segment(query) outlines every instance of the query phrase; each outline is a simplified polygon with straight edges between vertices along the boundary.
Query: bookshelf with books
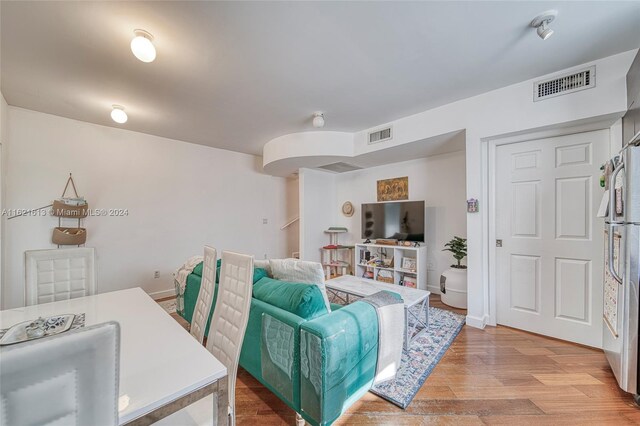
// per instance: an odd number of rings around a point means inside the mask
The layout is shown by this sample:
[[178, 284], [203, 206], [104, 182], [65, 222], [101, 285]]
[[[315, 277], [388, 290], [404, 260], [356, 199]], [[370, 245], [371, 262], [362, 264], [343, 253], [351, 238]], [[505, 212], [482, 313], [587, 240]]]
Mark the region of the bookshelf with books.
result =
[[355, 245], [354, 254], [354, 275], [361, 278], [421, 289], [427, 291], [427, 254], [426, 245], [420, 245], [416, 247], [395, 245], [364, 243]]

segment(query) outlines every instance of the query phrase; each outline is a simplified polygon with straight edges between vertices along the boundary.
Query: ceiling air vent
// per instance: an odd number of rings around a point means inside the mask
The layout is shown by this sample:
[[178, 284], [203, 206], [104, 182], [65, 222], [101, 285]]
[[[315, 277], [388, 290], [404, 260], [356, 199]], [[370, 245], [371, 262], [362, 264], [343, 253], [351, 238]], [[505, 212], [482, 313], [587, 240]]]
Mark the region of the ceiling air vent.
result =
[[595, 87], [595, 65], [579, 72], [563, 76], [548, 80], [541, 81], [534, 83], [534, 101], [544, 100], [548, 98], [571, 93], [578, 91]]
[[343, 173], [362, 169], [362, 167], [357, 166], [350, 164], [342, 162], [335, 163], [329, 164], [323, 166], [319, 166], [318, 168], [337, 173]]
[[386, 141], [392, 139], [392, 127], [382, 129], [378, 130], [368, 133], [368, 143], [369, 145], [378, 143]]

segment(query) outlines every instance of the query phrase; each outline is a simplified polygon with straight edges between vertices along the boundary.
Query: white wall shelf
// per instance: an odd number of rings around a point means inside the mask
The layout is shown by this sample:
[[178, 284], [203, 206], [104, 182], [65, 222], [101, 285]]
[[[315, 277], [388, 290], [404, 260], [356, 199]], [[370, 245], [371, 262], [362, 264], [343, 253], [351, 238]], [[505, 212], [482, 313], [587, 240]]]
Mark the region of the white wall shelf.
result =
[[[406, 276], [414, 278], [418, 289], [427, 290], [427, 247], [423, 244], [417, 247], [407, 246], [387, 245], [362, 243], [360, 244], [355, 244], [354, 257], [354, 265], [356, 265], [354, 275], [360, 278], [371, 279], [364, 276], [368, 272], [373, 272], [373, 281], [379, 281], [378, 276], [381, 271], [392, 272], [393, 278], [393, 284], [400, 285]], [[378, 266], [366, 264], [365, 259], [365, 251], [369, 251], [372, 257], [378, 258], [389, 259], [393, 258], [393, 267]], [[402, 258], [410, 258], [415, 259], [416, 269], [412, 270], [402, 268]]]

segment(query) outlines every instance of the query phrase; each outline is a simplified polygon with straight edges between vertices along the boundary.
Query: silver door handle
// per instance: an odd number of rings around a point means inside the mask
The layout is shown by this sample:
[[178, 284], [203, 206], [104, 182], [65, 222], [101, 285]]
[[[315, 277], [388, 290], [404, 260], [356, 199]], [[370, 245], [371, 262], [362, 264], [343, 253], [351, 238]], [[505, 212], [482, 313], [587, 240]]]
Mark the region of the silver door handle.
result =
[[623, 279], [620, 277], [615, 269], [614, 262], [614, 249], [615, 251], [614, 244], [615, 228], [616, 224], [611, 223], [609, 227], [608, 234], [608, 269], [611, 276], [617, 281], [621, 284], [623, 283]]
[[615, 168], [611, 175], [609, 183], [609, 221], [613, 223], [616, 221], [616, 193], [615, 182], [620, 171], [624, 168], [624, 164], [621, 160], [619, 165]]

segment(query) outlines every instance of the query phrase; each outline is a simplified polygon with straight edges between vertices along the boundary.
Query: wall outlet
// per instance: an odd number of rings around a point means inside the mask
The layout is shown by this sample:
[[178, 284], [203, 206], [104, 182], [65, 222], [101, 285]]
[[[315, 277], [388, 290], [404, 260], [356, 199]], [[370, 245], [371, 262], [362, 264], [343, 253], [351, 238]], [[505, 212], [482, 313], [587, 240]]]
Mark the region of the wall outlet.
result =
[[156, 279], [160, 278], [160, 271], [155, 271], [154, 274], [154, 278]]
[[263, 224], [264, 225], [268, 224], [268, 220], [267, 218], [263, 218], [262, 220]]

